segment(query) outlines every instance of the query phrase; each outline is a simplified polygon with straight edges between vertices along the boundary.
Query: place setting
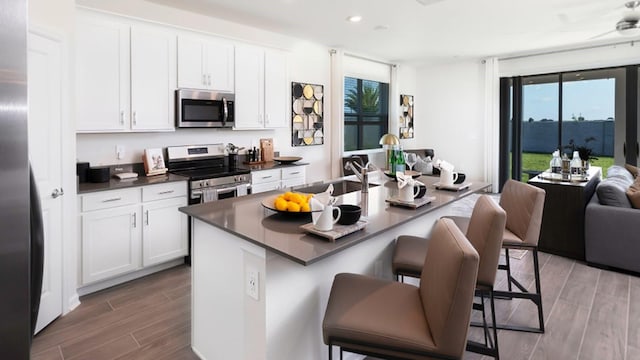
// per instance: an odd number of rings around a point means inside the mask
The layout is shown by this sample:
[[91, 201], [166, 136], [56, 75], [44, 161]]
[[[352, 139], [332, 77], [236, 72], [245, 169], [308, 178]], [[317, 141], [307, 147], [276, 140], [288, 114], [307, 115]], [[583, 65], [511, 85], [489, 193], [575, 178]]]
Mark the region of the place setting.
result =
[[427, 191], [426, 185], [410, 176], [400, 172], [396, 174], [398, 185], [398, 195], [386, 199], [385, 201], [395, 206], [400, 206], [415, 209], [424, 205], [428, 204], [436, 198], [425, 196]]

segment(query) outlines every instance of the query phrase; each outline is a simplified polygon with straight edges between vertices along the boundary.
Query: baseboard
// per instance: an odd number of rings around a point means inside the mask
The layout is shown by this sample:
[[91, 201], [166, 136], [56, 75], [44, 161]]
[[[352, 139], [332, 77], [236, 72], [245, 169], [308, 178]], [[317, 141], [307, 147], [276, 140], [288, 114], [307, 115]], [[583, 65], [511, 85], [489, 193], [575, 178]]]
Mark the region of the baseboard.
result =
[[79, 295], [77, 291], [67, 300], [67, 305], [63, 311], [62, 315], [65, 315], [70, 312], [76, 308], [80, 305]]
[[117, 285], [161, 271], [173, 267], [184, 264], [184, 258], [180, 258], [164, 263], [149, 267], [133, 272], [98, 282], [86, 285], [77, 289], [77, 295], [82, 296], [95, 292]]

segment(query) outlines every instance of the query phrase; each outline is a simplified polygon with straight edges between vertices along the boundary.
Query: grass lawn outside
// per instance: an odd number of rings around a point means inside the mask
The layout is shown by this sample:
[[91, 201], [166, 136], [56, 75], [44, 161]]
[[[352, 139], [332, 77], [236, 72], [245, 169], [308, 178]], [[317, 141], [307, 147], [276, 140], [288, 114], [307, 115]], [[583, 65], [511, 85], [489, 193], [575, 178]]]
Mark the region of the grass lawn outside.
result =
[[[522, 166], [523, 172], [521, 176], [522, 181], [526, 182], [529, 178], [528, 174], [523, 171], [530, 171], [528, 170], [539, 171], [544, 171], [550, 168], [551, 154], [526, 153], [522, 153]], [[596, 160], [591, 160], [590, 165], [595, 166], [602, 167], [603, 177], [606, 177], [606, 170], [615, 163], [613, 157], [605, 157], [601, 156]]]

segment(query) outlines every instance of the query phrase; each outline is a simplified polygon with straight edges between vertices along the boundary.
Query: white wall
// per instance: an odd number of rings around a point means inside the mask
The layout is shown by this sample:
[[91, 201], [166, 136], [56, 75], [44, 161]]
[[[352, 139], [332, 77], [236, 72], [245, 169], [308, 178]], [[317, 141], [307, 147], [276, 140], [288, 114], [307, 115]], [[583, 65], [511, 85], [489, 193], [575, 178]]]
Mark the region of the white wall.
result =
[[416, 77], [417, 88], [414, 103], [416, 137], [413, 141], [413, 148], [434, 148], [436, 158], [443, 159], [453, 164], [456, 170], [465, 173], [469, 179], [484, 179], [484, 173], [485, 142], [484, 135], [484, 66], [479, 60], [456, 63], [425, 66], [417, 70]]

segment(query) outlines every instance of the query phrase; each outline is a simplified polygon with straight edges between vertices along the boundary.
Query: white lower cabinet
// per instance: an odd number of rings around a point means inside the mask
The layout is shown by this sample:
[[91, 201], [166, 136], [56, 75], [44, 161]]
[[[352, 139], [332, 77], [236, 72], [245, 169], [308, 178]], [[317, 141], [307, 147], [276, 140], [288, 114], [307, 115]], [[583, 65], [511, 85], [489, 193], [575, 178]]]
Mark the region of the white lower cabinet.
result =
[[85, 284], [104, 279], [139, 269], [141, 264], [140, 253], [141, 238], [140, 209], [139, 205], [131, 205], [89, 212], [82, 215], [82, 282]]
[[187, 200], [184, 196], [183, 198], [175, 198], [144, 203], [142, 208], [144, 220], [143, 233], [142, 266], [148, 266], [174, 259], [178, 257], [187, 255], [188, 250], [187, 246], [188, 226], [188, 216], [178, 211], [178, 208], [187, 205]]
[[252, 171], [252, 193], [258, 193], [281, 189], [293, 186], [302, 185], [306, 183], [306, 178], [305, 165], [298, 166], [290, 166], [266, 170]]
[[187, 205], [187, 181], [161, 184], [129, 189], [105, 191], [81, 195], [80, 202], [81, 216], [82, 272], [81, 281], [84, 285], [111, 278], [185, 256], [188, 251], [188, 216], [178, 211], [179, 207]]

